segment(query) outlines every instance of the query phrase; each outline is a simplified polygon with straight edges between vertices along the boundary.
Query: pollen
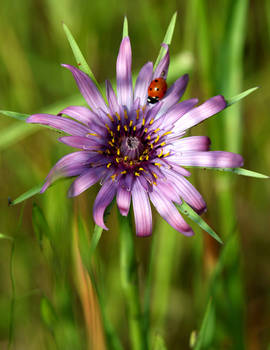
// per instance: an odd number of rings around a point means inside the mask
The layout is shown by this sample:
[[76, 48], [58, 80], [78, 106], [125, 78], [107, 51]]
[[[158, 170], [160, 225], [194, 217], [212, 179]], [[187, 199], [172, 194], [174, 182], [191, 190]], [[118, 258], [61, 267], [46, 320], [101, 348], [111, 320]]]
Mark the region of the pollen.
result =
[[153, 117], [152, 119], [151, 119], [149, 124], [152, 125], [154, 121]]
[[112, 163], [108, 163], [107, 166], [108, 169], [110, 167]]
[[139, 178], [140, 174], [138, 172], [134, 172], [135, 176], [138, 176]]
[[129, 127], [131, 127], [133, 123], [133, 122], [134, 121], [130, 120]]

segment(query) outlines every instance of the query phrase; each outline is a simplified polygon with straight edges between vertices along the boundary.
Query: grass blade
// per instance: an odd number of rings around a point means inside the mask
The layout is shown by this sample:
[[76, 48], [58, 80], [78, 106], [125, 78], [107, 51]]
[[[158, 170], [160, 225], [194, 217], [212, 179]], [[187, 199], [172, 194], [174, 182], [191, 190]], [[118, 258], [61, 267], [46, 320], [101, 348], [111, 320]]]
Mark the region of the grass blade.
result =
[[249, 95], [250, 94], [257, 90], [260, 87], [254, 87], [252, 88], [251, 88], [231, 98], [226, 100], [227, 104], [227, 106], [231, 106], [233, 104], [238, 102]]
[[188, 204], [183, 201], [184, 202], [180, 205], [177, 205], [176, 203], [177, 208], [185, 215], [189, 217], [190, 219], [196, 223], [205, 231], [210, 235], [216, 240], [220, 243], [223, 244], [222, 240], [221, 239], [214, 231], [200, 216], [200, 215], [195, 212]]
[[124, 17], [123, 30], [123, 38], [128, 36], [128, 21], [126, 16]]
[[42, 186], [43, 185], [37, 185], [24, 193], [18, 197], [13, 201], [11, 199], [10, 204], [11, 205], [15, 205], [20, 203], [26, 200], [39, 193], [40, 193]]
[[239, 168], [223, 168], [205, 167], [200, 167], [196, 166], [192, 167], [193, 166], [188, 166], [185, 168], [199, 168], [205, 170], [214, 170], [219, 171], [230, 172], [235, 173], [235, 174], [244, 176], [257, 178], [264, 179], [269, 179], [270, 177], [266, 175], [253, 171], [247, 169]]
[[0, 233], [0, 239], [4, 239], [13, 241], [13, 238], [10, 236], [6, 235], [2, 233]]
[[10, 111], [2, 110], [0, 110], [0, 114], [2, 114], [21, 121], [26, 121], [26, 120], [29, 116], [30, 115], [26, 114]]
[[194, 347], [194, 350], [199, 350], [203, 348], [207, 348], [205, 347], [205, 343], [207, 339], [207, 334], [208, 332], [212, 333], [213, 331], [213, 327], [214, 325], [212, 321], [213, 321], [214, 313], [214, 308], [212, 300], [210, 299], [208, 303], [199, 333]]
[[81, 70], [85, 73], [89, 75], [89, 76], [93, 81], [96, 85], [102, 94], [102, 90], [97, 81], [92, 71], [86, 61], [79, 47], [69, 29], [66, 24], [63, 23], [63, 28], [66, 36], [73, 52], [77, 64]]
[[[165, 36], [163, 40], [163, 43], [170, 45], [173, 35], [175, 27], [177, 15], [177, 12], [175, 12], [172, 17], [166, 32]], [[164, 47], [161, 47], [159, 54], [154, 65], [154, 69], [156, 69], [157, 66], [163, 57], [166, 51]]]

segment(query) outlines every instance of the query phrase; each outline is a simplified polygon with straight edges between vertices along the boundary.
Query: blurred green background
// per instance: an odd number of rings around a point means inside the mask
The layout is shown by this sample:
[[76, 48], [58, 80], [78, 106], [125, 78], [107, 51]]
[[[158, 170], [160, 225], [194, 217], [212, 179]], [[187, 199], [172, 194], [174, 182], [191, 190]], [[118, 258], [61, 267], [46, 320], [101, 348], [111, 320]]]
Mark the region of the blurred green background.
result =
[[[258, 90], [238, 104], [192, 130], [193, 135], [209, 135], [212, 140], [212, 149], [222, 149], [242, 153], [245, 159], [245, 168], [270, 174], [270, 129], [269, 114], [270, 92], [270, 1], [225, 0], [153, 1], [139, 0], [135, 2], [119, 0], [102, 1], [2, 0], [0, 6], [0, 109], [32, 114], [40, 111], [56, 113], [67, 105], [84, 104], [71, 75], [59, 63], [76, 64], [63, 31], [61, 20], [68, 25], [99, 82], [115, 78], [115, 63], [122, 34], [123, 17], [127, 14], [133, 53], [133, 71], [137, 72], [146, 61], [155, 60], [172, 14], [177, 10], [178, 18], [170, 50], [172, 59], [168, 80], [169, 85], [183, 73], [190, 73], [190, 84], [184, 97], [200, 97], [200, 102], [220, 92], [229, 98], [253, 86], [260, 86]], [[151, 326], [150, 343], [151, 349], [173, 349], [189, 349], [191, 332], [199, 331], [204, 317], [204, 330], [196, 349], [270, 349], [270, 257], [269, 215], [270, 181], [242, 177], [232, 174], [193, 169], [192, 181], [207, 200], [208, 211], [203, 218], [219, 233], [225, 244], [221, 247], [197, 227], [195, 238], [186, 238], [176, 233], [155, 215], [155, 234], [149, 238], [135, 238], [142, 302], [151, 309], [146, 321]], [[89, 348], [104, 349], [104, 333], [96, 299], [78, 257], [74, 252], [79, 219], [87, 229], [80, 238], [87, 245], [93, 231], [92, 204], [98, 185], [75, 199], [66, 199], [66, 192], [71, 180], [60, 182], [46, 192], [14, 207], [8, 207], [8, 198], [14, 198], [43, 181], [52, 165], [72, 149], [57, 142], [57, 132], [27, 125], [0, 115], [0, 160], [1, 177], [0, 188], [0, 233], [13, 237], [15, 241], [0, 239], [0, 349], [84, 349]], [[106, 315], [118, 334], [124, 349], [129, 349], [126, 314], [120, 282], [119, 261], [119, 237], [115, 207], [108, 219], [109, 232], [103, 232], [93, 267], [102, 293]], [[152, 261], [149, 280], [148, 275], [149, 261]]]

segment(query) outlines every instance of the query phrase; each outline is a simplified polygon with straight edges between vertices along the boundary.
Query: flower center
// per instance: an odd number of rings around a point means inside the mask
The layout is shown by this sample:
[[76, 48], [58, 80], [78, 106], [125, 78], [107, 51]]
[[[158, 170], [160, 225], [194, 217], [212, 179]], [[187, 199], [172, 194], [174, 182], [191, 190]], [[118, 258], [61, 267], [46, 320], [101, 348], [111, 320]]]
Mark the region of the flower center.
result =
[[141, 151], [142, 153], [143, 147], [143, 146], [140, 140], [135, 136], [125, 136], [122, 141], [120, 149], [123, 156], [128, 156], [129, 159], [133, 160], [137, 158], [139, 158]]

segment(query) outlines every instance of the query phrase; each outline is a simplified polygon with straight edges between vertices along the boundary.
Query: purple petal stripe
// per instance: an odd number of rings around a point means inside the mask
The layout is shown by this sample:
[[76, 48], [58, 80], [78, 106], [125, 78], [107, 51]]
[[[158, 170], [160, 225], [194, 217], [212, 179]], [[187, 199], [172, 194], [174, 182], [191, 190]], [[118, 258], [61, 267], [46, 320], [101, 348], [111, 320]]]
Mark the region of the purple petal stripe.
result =
[[241, 167], [243, 164], [243, 159], [241, 155], [229, 152], [219, 151], [211, 151], [207, 152], [190, 152], [182, 153], [178, 158], [179, 164], [183, 166], [198, 166], [203, 167], [224, 168], [232, 168]]
[[165, 79], [167, 78], [169, 64], [170, 62], [169, 48], [167, 44], [163, 43], [162, 42], [162, 46], [166, 49], [166, 53], [165, 54], [159, 63], [153, 75], [153, 79], [155, 79], [161, 77]]
[[116, 65], [117, 87], [117, 92], [119, 105], [126, 106], [128, 110], [130, 110], [133, 102], [133, 93], [132, 82], [131, 67], [132, 57], [130, 41], [128, 37], [124, 37], [122, 41], [120, 47]]
[[103, 184], [95, 200], [93, 210], [93, 215], [95, 223], [101, 227], [106, 230], [108, 230], [104, 222], [104, 214], [105, 210], [107, 207], [112, 201], [116, 193], [117, 185], [118, 184], [110, 179], [108, 181]]
[[56, 163], [47, 176], [46, 181], [43, 186], [41, 192], [42, 193], [54, 182], [58, 179], [62, 177], [67, 177], [80, 175], [83, 172], [89, 167], [90, 160], [93, 154], [89, 152], [83, 151], [79, 151], [77, 152], [71, 153], [63, 157]]
[[148, 196], [146, 192], [142, 186], [136, 178], [132, 191], [132, 199], [134, 215], [136, 228], [136, 235], [141, 236], [146, 236], [151, 235], [152, 231], [152, 215], [151, 208]]
[[105, 168], [103, 167], [99, 167], [97, 168], [91, 168], [87, 170], [78, 177], [74, 181], [70, 187], [68, 193], [68, 197], [73, 197], [77, 196], [99, 181], [102, 176], [103, 172]]
[[69, 119], [63, 117], [47, 114], [34, 114], [29, 117], [26, 121], [28, 122], [26, 123], [34, 123], [39, 124], [46, 125], [69, 134], [83, 136], [89, 133], [89, 128], [79, 123]]
[[61, 111], [61, 112], [57, 114], [61, 116], [63, 114], [67, 115], [76, 120], [89, 126], [90, 124], [91, 126], [91, 122], [96, 120], [98, 117], [97, 115], [88, 108], [81, 106], [69, 106]]
[[117, 198], [116, 196], [117, 205], [122, 216], [127, 216], [129, 211], [131, 199], [131, 191], [127, 191], [127, 190], [121, 187], [117, 189]]
[[148, 88], [152, 80], [153, 68], [153, 63], [149, 62], [144, 65], [140, 71], [136, 81], [134, 92], [134, 101], [136, 98], [140, 98], [140, 103], [142, 106], [146, 104], [148, 95]]
[[210, 139], [206, 136], [193, 136], [189, 137], [181, 138], [173, 143], [173, 148], [180, 152], [195, 151], [208, 151], [211, 144], [211, 143]]
[[177, 134], [178, 133], [184, 131], [198, 124], [204, 120], [219, 112], [225, 108], [226, 108], [226, 102], [223, 96], [219, 95], [214, 97], [213, 97], [208, 100], [199, 106], [193, 109], [189, 112], [184, 115], [175, 125]]
[[149, 195], [152, 202], [156, 209], [159, 213], [173, 228], [187, 236], [191, 236], [194, 234], [192, 230], [189, 225], [185, 222], [181, 215], [172, 202], [165, 197], [159, 193], [159, 188], [155, 188]]
[[107, 112], [108, 112], [108, 108], [96, 86], [89, 76], [75, 67], [66, 64], [62, 64], [62, 66], [70, 70], [73, 75], [74, 78], [81, 93], [88, 104], [95, 113], [99, 107], [100, 108]]

